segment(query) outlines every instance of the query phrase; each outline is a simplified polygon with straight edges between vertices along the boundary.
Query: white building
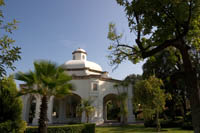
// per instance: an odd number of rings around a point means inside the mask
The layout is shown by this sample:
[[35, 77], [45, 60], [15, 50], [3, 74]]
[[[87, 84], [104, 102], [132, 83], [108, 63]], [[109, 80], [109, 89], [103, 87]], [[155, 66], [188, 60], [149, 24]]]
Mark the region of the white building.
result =
[[[71, 95], [67, 95], [63, 98], [57, 98], [52, 96], [48, 102], [48, 116], [49, 124], [69, 123], [82, 122], [86, 122], [85, 113], [82, 113], [81, 118], [77, 116], [76, 112], [76, 108], [82, 99], [92, 99], [92, 105], [96, 108], [90, 119], [90, 122], [94, 122], [98, 125], [110, 120], [121, 120], [115, 116], [111, 116], [116, 113], [107, 114], [108, 104], [114, 105], [115, 99], [118, 93], [123, 91], [127, 91], [128, 95], [127, 105], [128, 107], [128, 122], [133, 122], [134, 120], [133, 110], [132, 103], [132, 88], [131, 86], [124, 88], [120, 87], [118, 90], [112, 86], [121, 81], [114, 79], [108, 76], [108, 72], [102, 70], [101, 66], [93, 62], [87, 60], [87, 54], [85, 50], [79, 48], [73, 52], [73, 59], [64, 63], [62, 66], [68, 74], [72, 76], [71, 82], [75, 87], [76, 90]], [[39, 95], [26, 95], [22, 97], [24, 106], [23, 111], [23, 119], [27, 121], [30, 124], [37, 125], [39, 117], [40, 105], [41, 104]], [[118, 109], [114, 109], [110, 112], [118, 110]], [[110, 105], [109, 108], [110, 110]]]

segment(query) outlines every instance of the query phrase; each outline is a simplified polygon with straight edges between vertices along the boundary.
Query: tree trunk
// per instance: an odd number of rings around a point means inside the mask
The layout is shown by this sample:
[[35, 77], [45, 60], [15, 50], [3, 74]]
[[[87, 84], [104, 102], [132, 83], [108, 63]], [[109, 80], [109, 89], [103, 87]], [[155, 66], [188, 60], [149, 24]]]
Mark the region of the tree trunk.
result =
[[156, 120], [157, 132], [160, 132], [161, 126], [160, 127], [159, 115], [159, 111], [156, 111]]
[[197, 75], [196, 71], [192, 66], [191, 60], [189, 55], [188, 50], [184, 45], [183, 45], [179, 47], [179, 49], [181, 53], [183, 61], [185, 75], [187, 87], [187, 92], [189, 95], [191, 105], [192, 115], [192, 121], [195, 133], [200, 133], [200, 89], [198, 85], [197, 79]]
[[43, 96], [41, 100], [40, 111], [39, 125], [38, 132], [41, 133], [47, 133], [47, 107], [48, 109], [47, 104], [47, 96]]

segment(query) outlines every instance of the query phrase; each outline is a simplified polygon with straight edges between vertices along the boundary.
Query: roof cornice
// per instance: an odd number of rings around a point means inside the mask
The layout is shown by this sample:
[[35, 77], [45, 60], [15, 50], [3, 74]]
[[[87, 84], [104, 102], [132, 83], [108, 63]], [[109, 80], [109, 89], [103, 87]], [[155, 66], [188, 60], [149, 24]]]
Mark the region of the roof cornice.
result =
[[88, 79], [95, 78], [103, 81], [116, 82], [121, 82], [123, 81], [111, 78], [107, 77], [109, 78], [103, 77], [100, 75], [88, 75], [80, 76], [72, 75], [72, 79], [75, 80]]
[[101, 71], [92, 69], [88, 67], [84, 67], [86, 68], [64, 68], [64, 70], [69, 71], [82, 71], [87, 70], [93, 72], [104, 74], [105, 73], [109, 73], [106, 71]]

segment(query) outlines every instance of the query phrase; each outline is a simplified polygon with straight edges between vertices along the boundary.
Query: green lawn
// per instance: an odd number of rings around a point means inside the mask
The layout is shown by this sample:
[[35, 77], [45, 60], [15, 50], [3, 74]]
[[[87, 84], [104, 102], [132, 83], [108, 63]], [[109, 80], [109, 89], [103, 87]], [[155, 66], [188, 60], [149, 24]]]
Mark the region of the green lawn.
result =
[[[128, 125], [130, 126], [120, 127], [96, 127], [96, 133], [134, 133], [141, 132], [139, 133], [143, 132], [147, 133], [148, 132], [155, 132], [157, 131], [153, 128], [146, 128], [142, 125]], [[161, 132], [166, 133], [193, 133], [193, 131], [189, 130], [182, 130], [178, 128], [163, 128], [162, 127]]]

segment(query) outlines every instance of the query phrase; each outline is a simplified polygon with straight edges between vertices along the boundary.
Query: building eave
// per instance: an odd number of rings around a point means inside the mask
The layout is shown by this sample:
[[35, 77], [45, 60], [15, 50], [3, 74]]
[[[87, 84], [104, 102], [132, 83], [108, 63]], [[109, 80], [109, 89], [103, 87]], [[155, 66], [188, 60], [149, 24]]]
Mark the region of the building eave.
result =
[[122, 80], [119, 80], [107, 77], [108, 78], [104, 77], [100, 76], [102, 75], [88, 75], [80, 76], [72, 75], [72, 80], [76, 80], [87, 79], [92, 79], [93, 78], [98, 79], [102, 81], [115, 82], [122, 82]]

